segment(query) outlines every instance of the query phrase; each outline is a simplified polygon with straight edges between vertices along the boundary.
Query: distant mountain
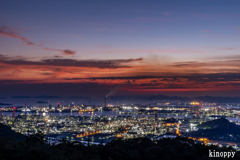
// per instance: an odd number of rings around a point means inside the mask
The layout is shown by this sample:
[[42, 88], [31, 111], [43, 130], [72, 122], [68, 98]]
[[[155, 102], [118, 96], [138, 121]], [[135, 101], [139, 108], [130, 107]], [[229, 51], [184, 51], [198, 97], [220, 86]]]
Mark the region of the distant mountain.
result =
[[[133, 96], [126, 95], [123, 95], [119, 96], [110, 96], [106, 99], [121, 100], [136, 100], [155, 101], [174, 101], [178, 100], [180, 102], [178, 103], [184, 102], [197, 101], [201, 101], [211, 103], [240, 103], [240, 97], [219, 97], [207, 96], [189, 97], [170, 96], [162, 95], [131, 95]], [[39, 96], [14, 96], [10, 98], [17, 98], [21, 99], [26, 98], [31, 98], [50, 99], [59, 99], [64, 97], [56, 96], [52, 96], [43, 95]], [[90, 99], [98, 99], [99, 97], [97, 98], [81, 96], [72, 96], [70, 97], [66, 97], [69, 98]]]
[[0, 103], [0, 107], [2, 105], [10, 105], [12, 104]]
[[92, 99], [92, 97], [88, 97], [80, 96], [72, 96], [68, 98], [73, 98], [86, 99]]
[[186, 101], [200, 101], [212, 103], [240, 103], [240, 97], [219, 97], [207, 96], [189, 97], [170, 96], [163, 95], [138, 95], [134, 96], [111, 96], [107, 98], [110, 99], [117, 99], [115, 100], [122, 99], [129, 99], [127, 100], [134, 99], [138, 99], [152, 101], [159, 101], [157, 100], [166, 101], [176, 101], [176, 100], [185, 102]]
[[61, 98], [63, 97], [55, 96], [49, 96], [44, 95], [40, 96], [37, 96], [32, 98], [43, 98], [47, 99], [56, 98]]
[[47, 104], [49, 102], [41, 101], [36, 102], [39, 104]]
[[19, 99], [24, 98], [33, 98], [29, 96], [14, 96], [10, 98], [21, 98]]
[[25, 98], [41, 98], [48, 99], [57, 98], [55, 99], [59, 98], [63, 98], [62, 97], [56, 96], [50, 96], [43, 95], [39, 96], [14, 96], [10, 98], [20, 98], [18, 99]]

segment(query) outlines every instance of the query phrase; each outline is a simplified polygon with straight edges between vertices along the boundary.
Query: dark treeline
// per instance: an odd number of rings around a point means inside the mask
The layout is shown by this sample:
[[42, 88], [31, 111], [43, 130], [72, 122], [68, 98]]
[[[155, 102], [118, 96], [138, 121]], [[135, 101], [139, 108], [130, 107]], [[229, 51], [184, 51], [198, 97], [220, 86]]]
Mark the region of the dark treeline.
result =
[[[105, 145], [89, 145], [85, 146], [79, 142], [70, 142], [63, 139], [60, 144], [56, 145], [50, 145], [45, 142], [44, 134], [38, 133], [36, 135], [32, 135], [26, 139], [17, 141], [11, 138], [0, 138], [0, 159], [3, 160], [47, 160], [89, 160], [93, 159], [110, 160], [204, 160], [209, 159], [209, 149], [219, 151], [235, 151], [231, 148], [219, 148], [215, 146], [204, 146], [199, 143], [195, 144], [193, 140], [181, 137], [178, 137], [174, 139], [163, 139], [156, 141], [152, 141], [147, 138], [140, 138], [125, 140], [118, 139], [111, 142]], [[238, 151], [232, 159], [240, 159], [240, 154]], [[220, 158], [212, 158], [215, 159], [222, 159]]]

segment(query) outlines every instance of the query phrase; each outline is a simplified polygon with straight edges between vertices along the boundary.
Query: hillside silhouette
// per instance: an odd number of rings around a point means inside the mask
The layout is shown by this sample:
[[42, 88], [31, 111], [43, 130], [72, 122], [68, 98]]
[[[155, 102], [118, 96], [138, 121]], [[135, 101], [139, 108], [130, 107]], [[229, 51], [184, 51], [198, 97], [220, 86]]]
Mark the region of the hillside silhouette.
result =
[[[236, 151], [232, 148], [225, 148], [227, 147], [219, 148], [216, 146], [206, 146], [199, 143], [194, 143], [193, 139], [189, 139], [184, 137], [178, 137], [174, 139], [162, 139], [155, 141], [153, 141], [147, 138], [138, 138], [125, 140], [119, 139], [114, 140], [104, 146], [102, 143], [98, 145], [93, 145], [89, 144], [86, 146], [79, 142], [70, 142], [63, 139], [59, 144], [51, 145], [46, 142], [44, 136], [41, 132], [37, 133], [19, 141], [15, 141], [10, 138], [21, 139], [23, 136], [13, 132], [10, 128], [1, 124], [1, 131], [6, 131], [6, 133], [1, 132], [0, 145], [0, 160], [10, 160], [14, 159], [23, 160], [44, 160], [87, 160], [91, 159], [100, 160], [150, 160], [184, 160], [188, 159], [205, 160], [212, 159], [209, 156], [209, 149], [213, 150], [224, 151]], [[232, 159], [240, 159], [240, 154], [238, 151]], [[12, 136], [6, 136], [8, 132]]]

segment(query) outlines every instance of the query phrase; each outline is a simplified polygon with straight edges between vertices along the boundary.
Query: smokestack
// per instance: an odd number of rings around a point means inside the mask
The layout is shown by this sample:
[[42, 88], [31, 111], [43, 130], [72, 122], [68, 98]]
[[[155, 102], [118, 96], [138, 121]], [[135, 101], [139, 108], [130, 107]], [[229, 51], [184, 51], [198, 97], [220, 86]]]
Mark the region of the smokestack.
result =
[[27, 110], [26, 102], [25, 104], [25, 117], [26, 115], [26, 108]]
[[106, 101], [106, 97], [105, 99], [105, 106], [103, 107], [107, 107]]
[[16, 107], [13, 107], [13, 117], [15, 117], [15, 111]]

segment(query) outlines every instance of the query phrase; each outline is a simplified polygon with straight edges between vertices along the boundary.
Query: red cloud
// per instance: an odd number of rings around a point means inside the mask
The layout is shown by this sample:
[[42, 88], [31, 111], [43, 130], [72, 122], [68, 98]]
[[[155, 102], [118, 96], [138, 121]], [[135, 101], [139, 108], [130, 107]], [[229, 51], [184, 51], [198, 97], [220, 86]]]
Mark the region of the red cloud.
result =
[[65, 55], [73, 55], [77, 52], [75, 51], [73, 51], [71, 50], [67, 49], [62, 51]]

